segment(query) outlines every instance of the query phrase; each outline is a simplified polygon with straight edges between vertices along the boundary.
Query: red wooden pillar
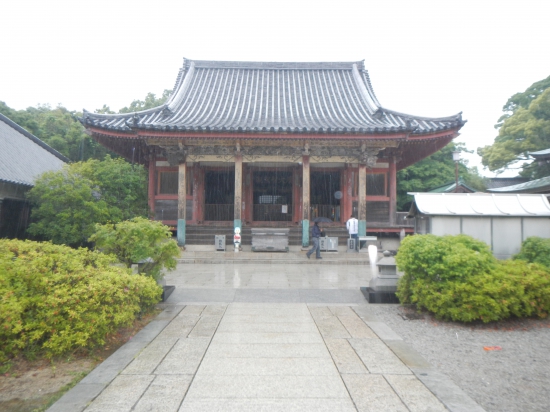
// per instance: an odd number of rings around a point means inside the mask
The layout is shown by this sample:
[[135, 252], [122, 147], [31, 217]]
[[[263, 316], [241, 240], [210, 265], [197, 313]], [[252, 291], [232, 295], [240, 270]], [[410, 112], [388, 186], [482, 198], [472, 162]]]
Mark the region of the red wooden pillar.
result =
[[199, 215], [199, 175], [200, 171], [198, 162], [193, 163], [193, 180], [192, 184], [193, 186], [192, 215], [193, 213], [192, 219], [195, 224], [200, 220]]
[[389, 204], [389, 221], [391, 226], [394, 226], [396, 223], [396, 201], [397, 197], [396, 188], [396, 161], [395, 157], [391, 157], [389, 164], [389, 199], [390, 197]]
[[243, 213], [244, 211], [244, 218], [246, 222], [253, 222], [253, 185], [252, 172], [251, 168], [247, 166], [244, 173], [244, 191], [243, 198], [245, 203]]
[[366, 219], [367, 215], [366, 194], [366, 165], [360, 162], [358, 169], [358, 214], [357, 219], [359, 220], [358, 225], [358, 236], [366, 236]]
[[299, 168], [293, 167], [292, 178], [292, 200], [293, 204], [292, 217], [292, 222], [299, 222], [303, 219], [301, 217], [302, 215], [301, 213], [302, 209], [301, 202], [302, 202], [300, 194], [301, 184], [300, 182], [302, 177]]
[[154, 219], [155, 213], [155, 204], [156, 182], [155, 176], [156, 174], [156, 157], [154, 153], [150, 155], [148, 171], [149, 174], [148, 179], [148, 203], [150, 211], [150, 215], [152, 219]]
[[353, 198], [352, 200], [353, 192], [353, 177], [352, 170], [349, 164], [345, 166], [344, 172], [343, 195], [342, 219], [345, 223], [351, 216], [353, 212]]
[[204, 185], [204, 171], [197, 162], [196, 167], [194, 174], [194, 179], [196, 179], [196, 186], [194, 186], [197, 190], [194, 189], [194, 202], [196, 200], [196, 219], [197, 223], [204, 221], [204, 194], [205, 190]]

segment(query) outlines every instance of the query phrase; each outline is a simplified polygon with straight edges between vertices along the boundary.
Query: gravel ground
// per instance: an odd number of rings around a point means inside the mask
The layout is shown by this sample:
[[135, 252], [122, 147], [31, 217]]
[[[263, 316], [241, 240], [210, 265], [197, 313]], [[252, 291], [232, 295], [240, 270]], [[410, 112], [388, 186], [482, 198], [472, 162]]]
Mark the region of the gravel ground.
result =
[[[550, 319], [540, 320], [513, 320], [487, 325], [479, 324], [466, 326], [455, 323], [438, 321], [429, 314], [418, 314], [413, 308], [396, 305], [370, 305], [373, 313], [420, 353], [434, 366], [444, 373], [485, 409], [490, 412], [525, 411], [550, 411]], [[500, 346], [501, 350], [486, 351], [483, 347]]]

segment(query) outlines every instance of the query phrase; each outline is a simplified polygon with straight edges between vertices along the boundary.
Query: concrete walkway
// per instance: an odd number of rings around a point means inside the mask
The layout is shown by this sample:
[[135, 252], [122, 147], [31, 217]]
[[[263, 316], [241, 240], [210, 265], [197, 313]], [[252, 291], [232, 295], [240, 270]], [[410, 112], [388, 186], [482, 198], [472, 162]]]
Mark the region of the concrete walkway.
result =
[[167, 283], [178, 286], [161, 314], [50, 408], [51, 412], [168, 411], [478, 411], [483, 410], [447, 377], [441, 374], [383, 323], [373, 317], [358, 287], [368, 285], [370, 269], [364, 266], [342, 269], [332, 265], [254, 264], [198, 265], [181, 263], [176, 271], [167, 276]]

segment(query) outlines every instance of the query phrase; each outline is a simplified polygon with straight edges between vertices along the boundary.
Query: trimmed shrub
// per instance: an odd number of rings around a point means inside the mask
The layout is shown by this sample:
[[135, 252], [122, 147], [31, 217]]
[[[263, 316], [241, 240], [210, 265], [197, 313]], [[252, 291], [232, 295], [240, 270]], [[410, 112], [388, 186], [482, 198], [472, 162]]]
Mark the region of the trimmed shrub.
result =
[[169, 270], [175, 269], [177, 263], [176, 258], [181, 254], [178, 245], [172, 238], [172, 234], [168, 227], [158, 222], [139, 217], [115, 224], [96, 225], [95, 232], [88, 241], [95, 242], [95, 247], [105, 253], [116, 255], [117, 259], [129, 268], [133, 264], [149, 258], [153, 262], [148, 265], [146, 274], [158, 280], [161, 276], [161, 271], [163, 267]]
[[0, 361], [22, 352], [28, 356], [40, 353], [50, 357], [80, 348], [90, 348], [104, 343], [106, 335], [120, 327], [131, 323], [137, 315], [148, 310], [160, 300], [161, 288], [150, 278], [132, 275], [130, 270], [111, 266], [116, 259], [112, 256], [86, 250], [38, 242], [0, 239]]
[[[405, 239], [396, 258], [399, 269], [406, 271], [398, 284], [397, 295], [402, 303], [412, 303], [433, 313], [440, 319], [467, 322], [479, 320], [486, 322], [502, 320], [513, 316], [518, 317], [533, 316], [546, 317], [550, 311], [550, 271], [542, 265], [529, 263], [522, 261], [498, 261], [487, 256], [488, 248], [480, 245], [479, 241], [463, 236], [452, 236], [438, 237], [431, 235], [418, 235]], [[468, 262], [464, 260], [464, 256], [475, 261]], [[434, 259], [435, 264], [431, 265], [428, 258]], [[456, 253], [465, 254], [460, 258], [456, 257]], [[450, 242], [461, 246], [451, 247]], [[457, 266], [447, 269], [452, 264]], [[459, 270], [463, 271], [459, 277]], [[465, 253], [464, 248], [470, 251]]]
[[485, 243], [465, 235], [451, 236], [437, 236], [430, 234], [426, 235], [418, 235], [406, 237], [403, 241], [396, 256], [396, 262], [399, 270], [405, 273], [401, 280], [397, 295], [402, 303], [414, 303], [413, 298], [412, 283], [421, 281], [428, 283], [443, 283], [451, 281], [456, 282], [464, 281], [474, 274], [486, 273], [496, 266], [497, 261]]
[[545, 266], [545, 267], [550, 268], [550, 239], [548, 239], [537, 237], [528, 237], [522, 244], [521, 250], [518, 254], [513, 257], [514, 260], [522, 260], [526, 261], [530, 263], [538, 263]]

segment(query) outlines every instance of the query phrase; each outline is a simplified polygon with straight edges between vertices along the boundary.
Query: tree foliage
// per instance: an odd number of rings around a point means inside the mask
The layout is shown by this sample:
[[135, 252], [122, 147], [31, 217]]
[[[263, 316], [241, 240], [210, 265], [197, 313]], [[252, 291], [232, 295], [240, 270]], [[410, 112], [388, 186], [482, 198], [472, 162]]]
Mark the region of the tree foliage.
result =
[[92, 160], [67, 165], [60, 171], [48, 172], [39, 177], [28, 195], [33, 205], [31, 215], [31, 223], [28, 230], [30, 234], [39, 238], [50, 240], [57, 244], [64, 244], [72, 246], [83, 246], [94, 231], [95, 223], [117, 222], [137, 216], [147, 216], [146, 173], [142, 167], [134, 167], [120, 158], [114, 159], [107, 156], [104, 161]]
[[149, 259], [150, 263], [147, 269], [146, 274], [156, 279], [160, 278], [160, 273], [163, 267], [171, 270], [175, 269], [177, 262], [175, 258], [180, 256], [180, 251], [175, 241], [171, 239], [172, 234], [168, 227], [158, 222], [139, 217], [138, 217], [115, 224], [96, 225], [94, 233], [89, 240], [95, 243], [95, 247], [105, 253], [116, 255], [119, 261], [129, 267], [134, 263]]
[[[430, 190], [455, 181], [455, 163], [452, 159], [452, 152], [457, 151], [468, 152], [463, 143], [454, 143], [454, 141], [439, 151], [417, 163], [406, 168], [398, 172], [397, 177], [397, 206], [398, 210], [408, 210], [412, 197], [406, 194], [409, 192], [421, 192]], [[461, 161], [458, 166], [459, 170], [459, 175], [465, 182], [468, 186], [481, 191], [485, 189], [485, 183], [483, 178], [479, 173], [476, 167], [470, 168]]]
[[[54, 108], [49, 105], [39, 105], [19, 111], [11, 108], [4, 102], [0, 101], [0, 112], [62, 154], [73, 161], [85, 161], [91, 159], [102, 160], [108, 153], [112, 156], [117, 156], [98, 143], [90, 136], [85, 133], [85, 129], [78, 120], [82, 113], [70, 110], [60, 105]], [[172, 91], [166, 89], [158, 99], [154, 93], [148, 93], [144, 100], [134, 100], [130, 105], [119, 110], [119, 113], [126, 113], [148, 109], [162, 105]], [[96, 110], [97, 113], [115, 114], [108, 105], [104, 105], [101, 109]]]
[[49, 105], [39, 105], [36, 107], [30, 107], [24, 110], [17, 111], [8, 107], [4, 102], [0, 102], [0, 112], [59, 152], [73, 161], [86, 160], [94, 158], [101, 159], [110, 152], [86, 134], [84, 128], [76, 118], [82, 115], [77, 112], [69, 110], [61, 106], [52, 109]]
[[157, 98], [155, 94], [150, 92], [147, 94], [144, 100], [134, 100], [130, 105], [119, 110], [119, 113], [130, 113], [149, 109], [157, 107], [165, 103], [171, 92], [171, 90], [166, 89], [161, 96]]
[[482, 158], [482, 164], [492, 171], [501, 171], [514, 168], [521, 168], [521, 175], [531, 178], [538, 178], [550, 175], [550, 165], [540, 165], [530, 157], [528, 153], [550, 148], [550, 77], [535, 83], [522, 93], [518, 93], [511, 97], [503, 108], [505, 112], [496, 126], [500, 130], [492, 145], [478, 148], [478, 153]]

